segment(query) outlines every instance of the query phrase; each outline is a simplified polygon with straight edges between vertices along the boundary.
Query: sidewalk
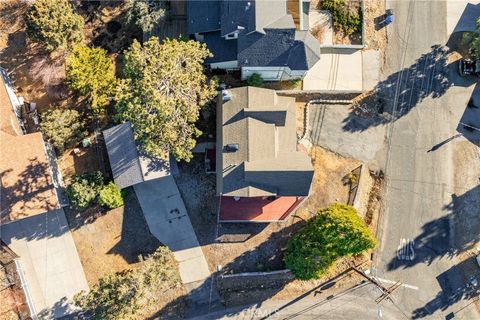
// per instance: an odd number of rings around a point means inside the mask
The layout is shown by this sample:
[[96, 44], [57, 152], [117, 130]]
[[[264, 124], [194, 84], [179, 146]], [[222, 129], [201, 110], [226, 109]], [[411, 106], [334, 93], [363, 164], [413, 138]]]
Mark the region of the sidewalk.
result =
[[179, 264], [179, 271], [183, 283], [189, 292], [198, 286], [198, 282], [203, 282], [211, 275], [206, 261], [192, 226], [182, 199], [174, 179], [171, 175], [159, 178], [134, 185], [134, 189], [150, 230], [153, 235], [172, 250], [176, 259]]

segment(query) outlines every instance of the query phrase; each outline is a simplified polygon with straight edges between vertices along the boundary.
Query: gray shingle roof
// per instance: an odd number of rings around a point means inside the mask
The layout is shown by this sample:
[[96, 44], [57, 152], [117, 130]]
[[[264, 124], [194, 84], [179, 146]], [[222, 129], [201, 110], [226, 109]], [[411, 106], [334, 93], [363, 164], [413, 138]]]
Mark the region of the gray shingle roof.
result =
[[106, 146], [114, 181], [117, 186], [122, 189], [145, 181], [156, 179], [177, 171], [176, 163], [172, 158], [168, 161], [154, 158], [138, 151], [134, 136], [133, 129], [131, 123], [127, 122], [115, 126], [103, 131]]
[[209, 32], [204, 35], [204, 41], [209, 49], [213, 54], [214, 56], [205, 60], [206, 63], [211, 63], [220, 62], [233, 61], [237, 60], [237, 40], [226, 40], [220, 36], [220, 30], [215, 32]]
[[[272, 90], [250, 87], [229, 89], [231, 100], [223, 102], [220, 96], [217, 106], [217, 186], [218, 192], [228, 196], [242, 196], [246, 197], [275, 195], [282, 196], [308, 196], [313, 175], [313, 169], [310, 158], [304, 153], [297, 150], [295, 104], [295, 98], [279, 96]], [[238, 144], [238, 151], [231, 152], [224, 147], [229, 144]]]
[[130, 123], [124, 123], [103, 131], [105, 141], [112, 171], [115, 184], [120, 188], [124, 188], [144, 181], [133, 133], [132, 128]]
[[203, 33], [218, 30], [220, 29], [220, 9], [222, 0], [188, 0], [187, 3], [187, 30], [189, 34], [199, 33]]

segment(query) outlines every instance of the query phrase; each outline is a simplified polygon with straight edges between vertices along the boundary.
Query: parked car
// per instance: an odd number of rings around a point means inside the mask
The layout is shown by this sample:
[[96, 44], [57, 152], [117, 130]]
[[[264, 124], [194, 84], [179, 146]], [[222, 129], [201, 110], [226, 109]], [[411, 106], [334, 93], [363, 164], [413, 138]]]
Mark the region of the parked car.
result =
[[475, 60], [467, 59], [461, 59], [459, 63], [459, 74], [462, 76], [474, 75], [480, 77], [480, 59]]
[[480, 268], [480, 255], [477, 255], [476, 258], [477, 263], [479, 266]]

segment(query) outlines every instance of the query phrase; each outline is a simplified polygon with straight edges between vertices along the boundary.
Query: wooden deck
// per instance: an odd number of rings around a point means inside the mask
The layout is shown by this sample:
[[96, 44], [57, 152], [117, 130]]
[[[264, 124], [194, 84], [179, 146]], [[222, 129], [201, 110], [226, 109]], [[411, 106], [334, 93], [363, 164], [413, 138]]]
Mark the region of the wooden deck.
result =
[[170, 11], [169, 18], [165, 21], [159, 23], [153, 30], [152, 35], [158, 37], [160, 41], [166, 38], [172, 39], [174, 38], [178, 38], [182, 36], [188, 36], [187, 31], [186, 8], [186, 1], [178, 0], [170, 2]]

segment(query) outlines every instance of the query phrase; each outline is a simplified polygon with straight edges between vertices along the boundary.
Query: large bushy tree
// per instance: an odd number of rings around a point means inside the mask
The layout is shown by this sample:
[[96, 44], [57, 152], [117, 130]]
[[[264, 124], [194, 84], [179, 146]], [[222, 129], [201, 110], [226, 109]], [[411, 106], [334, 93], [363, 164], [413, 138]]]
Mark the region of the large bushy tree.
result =
[[106, 51], [101, 48], [92, 48], [82, 45], [75, 45], [71, 54], [66, 61], [67, 82], [70, 88], [87, 97], [90, 101], [93, 112], [97, 114], [102, 113], [109, 102], [109, 98], [112, 94], [116, 81], [113, 61], [107, 55]]
[[68, 44], [80, 42], [83, 37], [82, 30], [84, 25], [84, 21], [82, 17], [74, 12], [69, 0], [36, 0], [27, 10], [24, 17], [26, 24], [27, 34], [31, 39], [44, 45], [48, 51], [53, 51], [58, 48], [65, 48]]
[[358, 214], [355, 208], [344, 204], [337, 203], [325, 209], [318, 211], [317, 215], [307, 222], [306, 226], [302, 229], [289, 240], [287, 249], [285, 253], [285, 262], [287, 267], [294, 273], [297, 278], [306, 280], [321, 277], [335, 262], [340, 257], [359, 254], [376, 246], [376, 239]]
[[163, 293], [162, 291], [175, 286], [180, 283], [177, 264], [170, 250], [165, 247], [159, 247], [155, 253], [143, 261], [140, 268], [121, 273], [113, 274], [109, 274], [101, 278], [98, 283], [94, 285], [88, 293], [82, 292], [78, 294], [74, 297], [75, 304], [88, 312], [91, 319], [107, 320], [112, 319], [141, 319], [143, 314], [155, 306], [157, 300]]
[[150, 32], [154, 29], [155, 24], [167, 18], [168, 13], [169, 1], [165, 0], [129, 0], [127, 6], [128, 6], [127, 15], [126, 13], [127, 22], [131, 23], [135, 25], [144, 32]]
[[48, 142], [49, 142], [56, 148], [59, 153], [63, 153], [65, 148], [72, 147], [80, 141], [83, 137], [83, 130], [84, 128], [78, 111], [70, 109], [53, 109], [53, 108], [41, 114], [40, 130], [43, 134]]
[[124, 71], [126, 78], [118, 87], [116, 98], [117, 119], [123, 122], [130, 121], [133, 125], [135, 136], [141, 147], [147, 154], [163, 159], [167, 159], [169, 153], [173, 153], [177, 160], [190, 160], [192, 156], [191, 150], [195, 145], [195, 140], [201, 133], [195, 126], [201, 108], [216, 95], [216, 81], [209, 81], [204, 73], [203, 61], [211, 54], [204, 44], [194, 41], [166, 40], [161, 45], [157, 38], [153, 37], [142, 46], [136, 40], [125, 54], [125, 67]]

